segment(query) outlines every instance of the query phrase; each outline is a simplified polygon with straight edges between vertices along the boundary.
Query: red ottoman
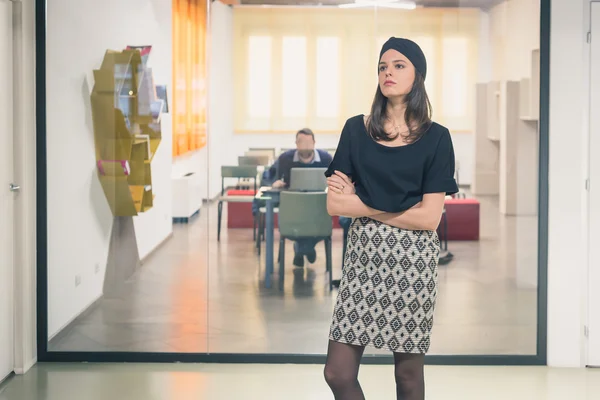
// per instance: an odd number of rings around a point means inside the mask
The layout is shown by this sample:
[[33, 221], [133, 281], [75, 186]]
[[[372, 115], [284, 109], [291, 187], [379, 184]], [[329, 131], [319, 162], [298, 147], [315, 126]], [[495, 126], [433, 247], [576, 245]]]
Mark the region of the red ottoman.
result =
[[[445, 217], [447, 225], [447, 240], [479, 240], [480, 208], [480, 204], [478, 200], [473, 198], [454, 198], [445, 200]], [[442, 236], [439, 238], [443, 240], [444, 230], [444, 218], [442, 218], [439, 231]]]
[[339, 217], [337, 216], [333, 216], [332, 219], [332, 225], [333, 229], [341, 229], [341, 227], [339, 223]]
[[[227, 202], [227, 228], [253, 228], [254, 224], [254, 218], [252, 214], [252, 202]], [[230, 190], [225, 193], [229, 196], [255, 196], [255, 190]]]

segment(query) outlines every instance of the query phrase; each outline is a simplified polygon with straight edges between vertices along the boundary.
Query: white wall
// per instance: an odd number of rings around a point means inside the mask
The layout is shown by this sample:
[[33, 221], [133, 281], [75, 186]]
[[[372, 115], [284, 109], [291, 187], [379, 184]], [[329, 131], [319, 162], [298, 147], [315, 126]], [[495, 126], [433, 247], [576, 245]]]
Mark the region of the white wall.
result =
[[[107, 0], [100, 2], [93, 0], [68, 1], [58, 0], [48, 4], [47, 17], [47, 119], [48, 244], [49, 336], [56, 333], [101, 295], [113, 219], [97, 177], [89, 95], [93, 83], [85, 81], [100, 64], [107, 49], [121, 50], [128, 45], [153, 45], [149, 61], [154, 73], [156, 83], [165, 83], [171, 87], [171, 0]], [[165, 137], [153, 162], [153, 184], [156, 190], [156, 205], [152, 211], [135, 218], [139, 253], [142, 257], [171, 232], [170, 176], [171, 160], [170, 138]], [[79, 274], [82, 283], [76, 287], [75, 278]], [[95, 272], [95, 265], [100, 265], [100, 272]], [[169, 128], [162, 133], [169, 135]]]
[[531, 74], [531, 51], [539, 48], [540, 42], [539, 22], [540, 18], [540, 0], [506, 0], [493, 7], [489, 13], [490, 38], [492, 42], [492, 80], [499, 81], [512, 80], [519, 81], [523, 78], [528, 78]]
[[233, 75], [233, 9], [219, 1], [211, 2], [210, 11], [210, 35], [211, 41], [209, 45], [209, 63], [208, 136], [207, 176], [208, 182], [207, 186], [209, 197], [213, 197], [221, 191], [221, 174], [220, 169], [222, 165], [237, 165], [237, 155], [244, 155], [245, 148], [239, 146], [239, 135], [233, 136], [233, 110], [234, 98]]
[[587, 151], [588, 139], [586, 110], [588, 106], [587, 57], [586, 33], [589, 26], [589, 0], [551, 0], [550, 78], [549, 187], [548, 279], [548, 364], [552, 366], [579, 367], [584, 365], [583, 343], [584, 307], [586, 299], [585, 282], [587, 268], [586, 223], [587, 219], [585, 181], [587, 174]]

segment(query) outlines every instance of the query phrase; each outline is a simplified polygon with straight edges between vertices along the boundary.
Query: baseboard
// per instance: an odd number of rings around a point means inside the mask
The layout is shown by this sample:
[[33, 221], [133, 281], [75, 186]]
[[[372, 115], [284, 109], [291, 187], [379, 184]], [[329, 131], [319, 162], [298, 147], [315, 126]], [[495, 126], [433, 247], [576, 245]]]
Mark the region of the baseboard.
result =
[[185, 223], [189, 223], [191, 220], [200, 215], [200, 209], [197, 209], [192, 215], [188, 217], [173, 217], [173, 224]]
[[33, 359], [29, 361], [25, 364], [24, 368], [16, 368], [14, 369], [14, 373], [17, 375], [22, 375], [29, 371], [37, 362], [37, 357], [34, 357]]
[[173, 237], [173, 232], [171, 231], [164, 239], [147, 254], [142, 258], [141, 257], [140, 262], [142, 265], [163, 246], [167, 241]]
[[48, 343], [55, 339], [59, 340], [74, 324], [75, 320], [80, 317], [85, 315], [91, 311], [99, 302], [104, 296], [102, 292], [101, 294], [91, 302], [78, 314], [73, 317], [66, 323], [54, 334], [48, 337]]
[[0, 378], [0, 395], [6, 388], [6, 387], [11, 379], [17, 374], [14, 371], [10, 373], [5, 377], [4, 378]]

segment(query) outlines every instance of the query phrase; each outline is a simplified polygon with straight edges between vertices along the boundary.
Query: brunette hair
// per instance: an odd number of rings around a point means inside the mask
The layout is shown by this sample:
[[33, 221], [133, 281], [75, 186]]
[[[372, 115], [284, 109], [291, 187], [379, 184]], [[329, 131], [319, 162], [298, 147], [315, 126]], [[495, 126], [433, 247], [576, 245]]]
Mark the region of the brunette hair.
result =
[[[406, 108], [405, 115], [405, 122], [410, 132], [405, 140], [409, 143], [413, 143], [420, 139], [429, 128], [431, 124], [432, 107], [425, 88], [424, 79], [421, 73], [415, 70], [415, 78], [411, 90], [405, 97]], [[371, 112], [366, 124], [367, 131], [372, 138], [377, 141], [393, 141], [397, 136], [391, 136], [385, 132], [384, 128], [387, 117], [386, 112], [386, 108], [388, 99], [384, 96], [378, 84], [371, 109]]]

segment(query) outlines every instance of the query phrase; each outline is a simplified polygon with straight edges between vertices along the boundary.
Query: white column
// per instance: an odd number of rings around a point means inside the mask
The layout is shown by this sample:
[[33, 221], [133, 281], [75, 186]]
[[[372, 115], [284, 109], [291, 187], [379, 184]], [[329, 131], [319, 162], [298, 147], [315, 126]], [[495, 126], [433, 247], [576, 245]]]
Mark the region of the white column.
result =
[[[589, 0], [551, 0], [550, 81], [549, 138], [549, 191], [548, 274], [548, 330], [547, 345], [548, 365], [558, 367], [580, 367], [584, 365], [583, 348], [583, 325], [584, 321], [586, 257], [585, 212], [586, 198], [585, 183], [587, 163], [586, 158], [586, 148], [588, 143], [586, 111], [587, 103], [585, 46], [589, 14]], [[568, 80], [561, 71], [568, 71]]]

